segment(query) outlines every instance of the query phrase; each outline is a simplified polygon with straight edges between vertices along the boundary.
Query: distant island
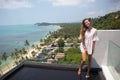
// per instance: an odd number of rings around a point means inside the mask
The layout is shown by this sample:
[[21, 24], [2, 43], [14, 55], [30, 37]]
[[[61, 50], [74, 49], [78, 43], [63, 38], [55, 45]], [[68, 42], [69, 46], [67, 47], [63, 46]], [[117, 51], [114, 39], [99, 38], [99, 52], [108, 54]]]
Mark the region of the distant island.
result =
[[80, 22], [75, 22], [63, 23], [53, 23], [43, 22], [39, 23], [40, 22], [36, 23], [33, 25], [44, 26], [54, 25], [58, 25], [62, 26], [68, 24], [70, 25], [75, 24], [80, 24]]
[[44, 22], [40, 23], [35, 23], [35, 25], [42, 26], [54, 25], [57, 25], [55, 23], [51, 23]]

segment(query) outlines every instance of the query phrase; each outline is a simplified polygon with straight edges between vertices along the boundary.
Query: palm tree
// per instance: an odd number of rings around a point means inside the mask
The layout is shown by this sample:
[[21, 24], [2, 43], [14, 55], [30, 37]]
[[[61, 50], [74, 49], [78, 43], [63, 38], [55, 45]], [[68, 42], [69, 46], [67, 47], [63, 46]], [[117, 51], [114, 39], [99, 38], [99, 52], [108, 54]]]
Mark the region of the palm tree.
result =
[[[1, 71], [0, 77], [3, 73], [1, 69], [0, 67], [0, 73]], [[2, 64], [1, 60], [0, 62], [0, 66]]]
[[[30, 45], [28, 40], [25, 40], [24, 45], [27, 46], [27, 51], [29, 52], [28, 46]], [[29, 54], [29, 56], [30, 56], [30, 55]]]
[[[25, 46], [29, 46], [30, 45], [28, 40], [25, 40], [24, 44]], [[28, 47], [27, 48], [28, 50]]]
[[64, 52], [64, 48], [65, 44], [63, 39], [60, 39], [58, 42], [58, 47], [59, 47], [58, 51], [60, 52]]
[[27, 52], [24, 47], [23, 49], [22, 47], [22, 54], [26, 54]]
[[23, 59], [22, 55], [23, 55], [21, 48], [19, 51], [21, 59], [22, 60]]
[[[22, 48], [20, 53], [22, 54], [20, 55], [24, 54], [22, 55], [26, 54], [28, 52], [24, 49], [26, 48]], [[22, 56], [21, 58], [24, 60], [24, 57]]]
[[20, 57], [19, 52], [17, 48], [16, 49], [15, 47], [14, 52], [11, 53], [11, 56], [14, 60], [15, 58], [15, 63], [18, 63], [19, 57]]
[[19, 57], [18, 50], [19, 49], [15, 48], [15, 51], [16, 61]]
[[[6, 63], [7, 57], [8, 57], [6, 52], [5, 51], [2, 55], [2, 61], [3, 59]], [[8, 67], [9, 70], [9, 66], [6, 64]]]
[[39, 50], [40, 50], [40, 48], [37, 44], [36, 46], [36, 49]]
[[16, 58], [17, 60], [15, 53], [16, 52], [12, 52], [10, 56], [11, 56], [11, 59], [12, 57], [15, 61], [15, 63], [17, 62]]
[[35, 45], [33, 43], [31, 47], [34, 49], [35, 47]]
[[43, 42], [43, 39], [40, 39], [40, 42]]
[[12, 51], [11, 56], [14, 60], [16, 57], [15, 58], [15, 53], [13, 52]]
[[37, 52], [33, 51], [31, 53], [34, 58], [36, 54], [36, 53]]

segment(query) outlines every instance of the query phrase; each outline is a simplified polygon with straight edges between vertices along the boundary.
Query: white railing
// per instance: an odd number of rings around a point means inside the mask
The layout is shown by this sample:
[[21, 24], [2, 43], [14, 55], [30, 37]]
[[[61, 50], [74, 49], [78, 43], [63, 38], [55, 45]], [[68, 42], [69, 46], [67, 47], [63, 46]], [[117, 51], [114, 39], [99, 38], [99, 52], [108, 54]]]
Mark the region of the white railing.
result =
[[116, 80], [120, 80], [120, 46], [119, 46], [115, 43], [113, 41], [109, 41], [108, 55], [108, 58], [107, 62], [108, 60], [107, 65], [110, 72], [114, 78]]
[[[93, 67], [98, 67], [102, 68], [104, 74], [106, 78], [106, 80], [120, 80], [120, 78], [117, 77], [120, 77], [120, 46], [119, 48], [120, 44], [120, 30], [98, 30], [98, 33], [99, 41], [96, 42], [95, 50], [95, 54], [94, 52], [92, 63], [93, 63], [92, 66]], [[117, 78], [119, 79], [116, 79]]]

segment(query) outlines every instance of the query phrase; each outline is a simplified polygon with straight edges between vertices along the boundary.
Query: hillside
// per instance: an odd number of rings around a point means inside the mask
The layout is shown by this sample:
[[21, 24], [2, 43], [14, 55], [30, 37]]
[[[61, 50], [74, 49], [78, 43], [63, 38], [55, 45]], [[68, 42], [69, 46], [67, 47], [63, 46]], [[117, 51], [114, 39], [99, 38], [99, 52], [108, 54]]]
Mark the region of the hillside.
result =
[[118, 12], [114, 12], [104, 15], [106, 16], [102, 16], [97, 18], [92, 18], [92, 22], [93, 24], [92, 23], [93, 27], [96, 27], [98, 29], [105, 29], [103, 30], [110, 29], [120, 29], [120, 11], [116, 11]]

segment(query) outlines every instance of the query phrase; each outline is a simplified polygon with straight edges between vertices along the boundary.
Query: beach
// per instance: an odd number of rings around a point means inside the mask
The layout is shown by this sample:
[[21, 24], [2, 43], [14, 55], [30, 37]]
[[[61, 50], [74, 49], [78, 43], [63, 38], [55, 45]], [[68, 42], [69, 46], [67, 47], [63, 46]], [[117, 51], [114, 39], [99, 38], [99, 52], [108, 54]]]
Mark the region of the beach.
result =
[[[48, 45], [40, 46], [40, 45], [41, 44], [44, 42], [41, 43], [42, 42], [38, 42], [38, 43], [35, 44], [38, 45], [39, 45], [39, 46], [37, 46], [42, 48], [39, 50], [35, 48], [30, 48], [27, 50], [27, 54], [22, 55], [23, 59], [24, 58], [28, 57], [28, 59], [32, 59], [37, 57], [42, 51], [43, 49], [48, 47]], [[11, 62], [1, 69], [0, 70], [0, 74], [2, 75], [6, 73], [10, 70], [17, 66], [22, 60], [21, 56], [19, 59], [18, 57], [18, 59]], [[32, 55], [33, 50], [34, 51], [36, 52], [35, 56]], [[61, 38], [56, 38], [58, 39], [54, 39], [56, 40], [52, 42], [56, 42]], [[15, 62], [16, 60], [18, 63], [17, 65]]]

